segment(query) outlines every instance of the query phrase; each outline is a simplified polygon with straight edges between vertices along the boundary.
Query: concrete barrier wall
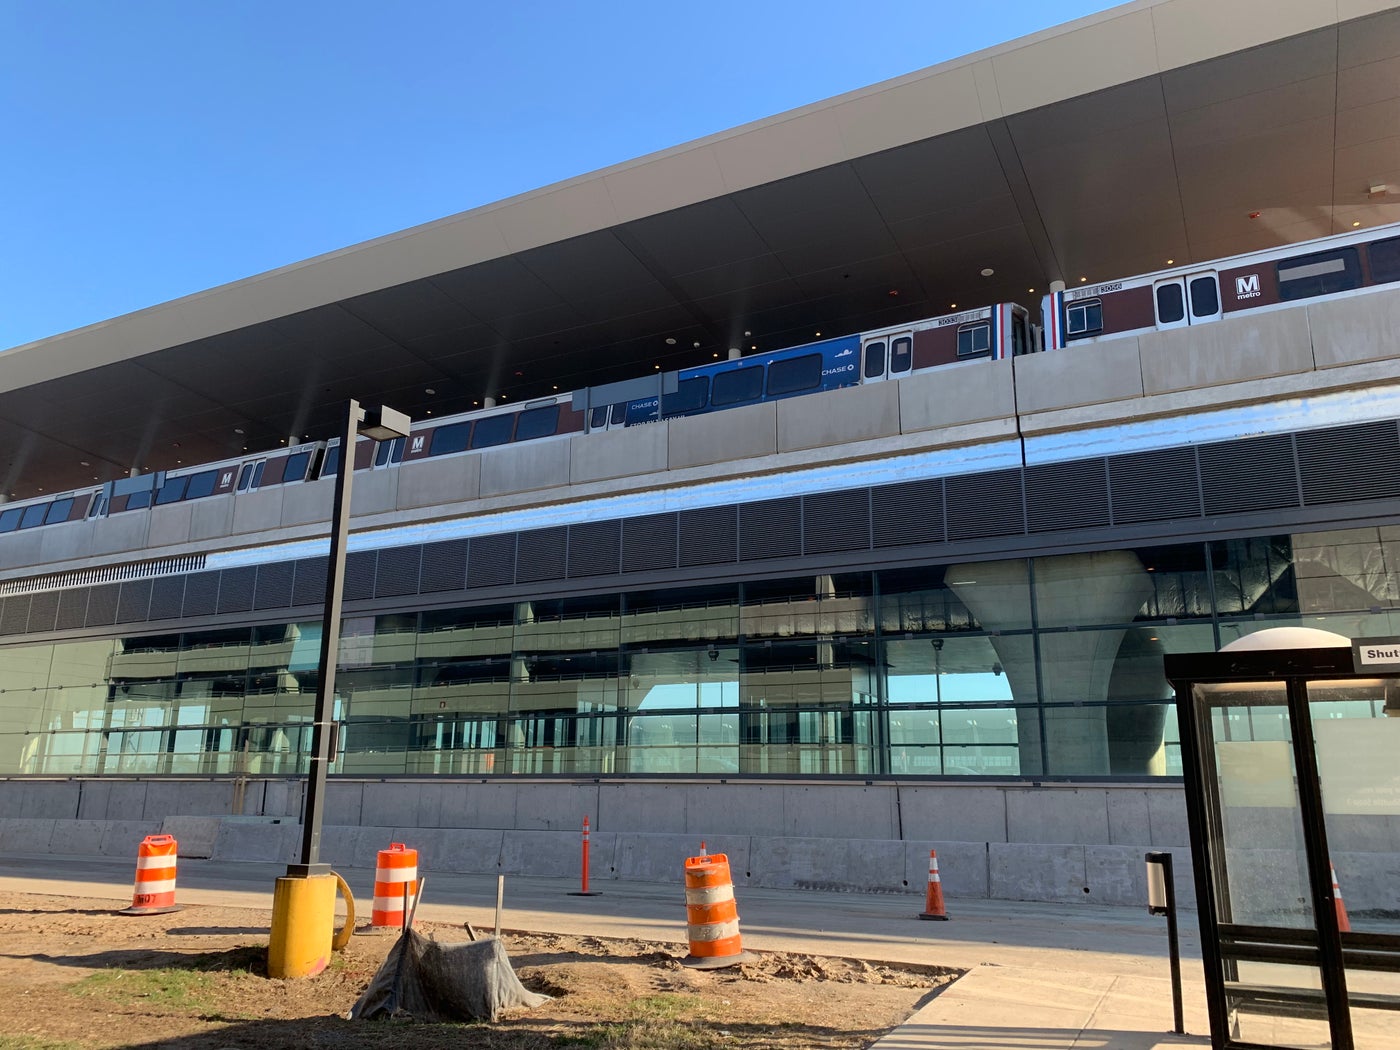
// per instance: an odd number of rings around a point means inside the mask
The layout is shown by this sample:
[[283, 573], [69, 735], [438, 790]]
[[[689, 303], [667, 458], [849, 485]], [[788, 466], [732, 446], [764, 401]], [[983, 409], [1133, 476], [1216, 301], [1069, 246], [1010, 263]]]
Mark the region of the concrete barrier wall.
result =
[[[729, 857], [735, 885], [924, 894], [930, 849], [936, 849], [948, 896], [1140, 905], [1145, 899], [1144, 851], [1168, 848], [1177, 855], [1179, 897], [1194, 901], [1182, 792], [1172, 785], [891, 784], [740, 782], [332, 780], [327, 789], [322, 859], [346, 867], [373, 869], [377, 852], [401, 841], [418, 850], [422, 870], [578, 877], [582, 816], [592, 821], [591, 872], [594, 879], [679, 882], [685, 858], [706, 848]], [[289, 862], [298, 856], [303, 784], [300, 780], [254, 780], [245, 785], [242, 813], [233, 815], [234, 785], [228, 780], [0, 780], [0, 852], [131, 857], [145, 834], [174, 834], [182, 856], [231, 861]], [[1400, 870], [1400, 855], [1360, 850], [1344, 854], [1351, 899], [1359, 908], [1390, 897], [1382, 882]]]

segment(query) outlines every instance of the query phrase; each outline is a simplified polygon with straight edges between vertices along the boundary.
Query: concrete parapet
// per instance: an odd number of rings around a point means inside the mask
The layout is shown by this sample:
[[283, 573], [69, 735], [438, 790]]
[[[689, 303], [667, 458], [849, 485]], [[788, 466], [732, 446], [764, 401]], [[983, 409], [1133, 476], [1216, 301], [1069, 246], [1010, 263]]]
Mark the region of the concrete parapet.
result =
[[[174, 815], [217, 816], [230, 815], [234, 785], [229, 781], [149, 781], [140, 786], [145, 786], [144, 809], [138, 812], [147, 819], [159, 820]], [[112, 812], [110, 803], [108, 817], [115, 819], [132, 816], [126, 812]]]
[[570, 465], [572, 484], [582, 484], [663, 471], [667, 466], [668, 426], [652, 425], [575, 436], [570, 439], [571, 448]]
[[777, 402], [777, 447], [780, 452], [845, 445], [854, 442], [900, 435], [898, 387], [897, 383], [877, 383]]
[[200, 858], [211, 858], [213, 854], [221, 822], [221, 817], [207, 816], [176, 815], [167, 817], [160, 823], [160, 833], [172, 835], [176, 839], [179, 857]]
[[301, 829], [299, 825], [276, 823], [266, 820], [225, 818], [220, 824], [212, 859], [227, 861], [242, 860], [272, 862], [291, 862], [297, 858], [300, 845]]
[[995, 899], [1051, 901], [1084, 901], [1092, 899], [1092, 893], [1086, 893], [1087, 880], [1084, 845], [993, 843], [988, 846], [990, 897]]
[[1004, 787], [947, 785], [927, 786], [900, 785], [898, 789], [903, 836], [911, 841], [1003, 842], [1007, 840], [1007, 796], [1009, 789]]
[[1314, 356], [1317, 368], [1322, 369], [1397, 356], [1395, 332], [1400, 331], [1400, 291], [1386, 290], [1306, 306], [1311, 328]]
[[405, 462], [398, 469], [400, 475], [397, 496], [399, 509], [403, 510], [425, 507], [434, 507], [460, 500], [474, 499], [479, 495], [481, 474], [481, 456], [477, 454], [463, 454], [422, 461]]
[[1269, 377], [1313, 370], [1313, 348], [1306, 309], [1253, 312], [1207, 324], [1143, 334], [1139, 339], [1144, 393], [1148, 395], [1242, 382]]
[[56, 821], [51, 818], [2, 818], [0, 822], [0, 849], [8, 853], [48, 853], [54, 833]]
[[906, 892], [906, 870], [905, 843], [893, 840], [817, 838], [760, 838], [753, 839], [750, 858], [750, 883], [765, 887], [834, 890], [859, 890], [865, 892]]
[[945, 367], [908, 377], [893, 384], [899, 391], [901, 429], [906, 434], [970, 423], [1011, 418], [1016, 414], [1014, 379], [1011, 360], [996, 362], [980, 361]]
[[23, 781], [11, 782], [18, 791], [19, 797], [18, 817], [72, 819], [77, 817], [82, 784], [75, 781]]
[[130, 857], [134, 867], [140, 843], [146, 836], [161, 834], [161, 825], [159, 821], [151, 820], [111, 820], [104, 823], [101, 845], [101, 855], [113, 857]]
[[[617, 835], [612, 864], [606, 876], [598, 863], [593, 866], [599, 877], [615, 877], [619, 880], [683, 884], [685, 858], [699, 855], [701, 839], [691, 835], [623, 833]], [[744, 835], [718, 835], [704, 840], [707, 852], [725, 854], [729, 860], [732, 881], [737, 886], [751, 881], [751, 848], [753, 840]]]
[[1033, 354], [1014, 359], [1017, 410], [1023, 413], [1043, 412], [1140, 398], [1144, 393], [1137, 338], [1127, 337], [1106, 342], [1067, 347], [1048, 353]]
[[109, 821], [97, 819], [77, 819], [70, 821], [55, 821], [46, 852], [71, 856], [102, 856], [102, 845], [103, 837]]
[[1099, 788], [1028, 787], [1023, 789], [1007, 791], [1007, 840], [1012, 843], [1110, 843], [1107, 790]]
[[905, 880], [907, 892], [926, 894], [930, 848], [937, 851], [940, 877], [945, 895], [952, 897], [985, 898], [990, 895], [989, 845], [985, 842], [959, 842], [936, 841], [927, 843], [905, 842]]
[[443, 829], [440, 833], [441, 839], [430, 866], [437, 870], [467, 873], [492, 874], [501, 871], [503, 831]]
[[570, 480], [570, 454], [571, 442], [567, 440], [529, 442], [492, 448], [482, 454], [479, 487], [481, 497], [485, 498], [504, 494], [567, 486]]
[[777, 403], [772, 402], [705, 415], [669, 420], [668, 464], [671, 470], [771, 456], [777, 452]]
[[784, 834], [795, 837], [842, 838], [881, 840], [898, 838], [898, 824], [894, 794], [888, 786], [810, 785], [786, 785], [783, 796], [783, 812]]
[[[499, 871], [510, 874], [579, 878], [581, 871], [581, 833], [557, 831], [505, 831], [502, 836]], [[591, 836], [590, 871], [605, 858], [611, 858], [615, 852], [617, 835], [605, 832], [593, 832]], [[611, 877], [612, 863], [610, 859], [598, 873], [597, 877]]]

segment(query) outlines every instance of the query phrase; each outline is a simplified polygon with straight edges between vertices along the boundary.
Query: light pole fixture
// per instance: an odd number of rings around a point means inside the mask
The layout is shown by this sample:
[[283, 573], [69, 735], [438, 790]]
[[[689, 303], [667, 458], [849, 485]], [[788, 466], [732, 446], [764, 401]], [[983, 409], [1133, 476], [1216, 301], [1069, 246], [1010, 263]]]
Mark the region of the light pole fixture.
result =
[[[327, 774], [337, 748], [333, 746], [336, 726], [334, 719], [335, 674], [339, 643], [344, 575], [357, 437], [360, 433], [379, 441], [408, 436], [411, 424], [409, 415], [384, 406], [367, 410], [352, 398], [346, 405], [342, 430], [340, 459], [334, 487], [318, 670], [317, 690], [306, 791], [303, 804], [301, 849], [298, 862], [288, 865], [286, 876], [276, 880], [268, 961], [269, 976], [282, 978], [314, 975], [326, 966], [331, 948], [342, 948], [354, 926], [353, 902], [343, 882], [319, 857]], [[341, 936], [334, 937], [334, 897], [338, 886], [346, 897], [349, 914]]]

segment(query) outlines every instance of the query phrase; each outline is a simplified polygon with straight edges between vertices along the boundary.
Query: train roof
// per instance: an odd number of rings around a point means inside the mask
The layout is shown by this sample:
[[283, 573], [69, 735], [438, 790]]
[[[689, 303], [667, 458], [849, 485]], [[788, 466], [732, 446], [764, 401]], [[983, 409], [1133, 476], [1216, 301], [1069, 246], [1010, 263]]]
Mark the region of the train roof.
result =
[[768, 350], [830, 334], [878, 328], [994, 301], [1037, 300], [1049, 280], [1098, 281], [1250, 251], [1400, 219], [1400, 4], [1370, 0], [1137, 1], [1036, 35], [425, 225], [0, 353], [0, 490], [20, 499], [147, 470], [165, 469], [332, 435], [345, 398], [386, 402], [417, 417], [464, 411], [485, 395], [512, 401], [704, 362], [732, 348]]

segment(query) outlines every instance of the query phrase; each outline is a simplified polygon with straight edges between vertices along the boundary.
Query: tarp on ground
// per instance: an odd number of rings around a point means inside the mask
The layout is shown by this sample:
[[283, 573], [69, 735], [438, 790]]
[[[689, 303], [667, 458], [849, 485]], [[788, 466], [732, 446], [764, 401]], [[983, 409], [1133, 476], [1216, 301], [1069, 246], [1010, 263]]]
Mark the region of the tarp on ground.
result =
[[460, 944], [442, 944], [409, 929], [399, 939], [348, 1016], [352, 1019], [387, 1017], [408, 1018], [428, 1022], [496, 1020], [503, 1011], [515, 1008], [534, 1008], [551, 997], [529, 991], [518, 980], [501, 939], [493, 937]]

